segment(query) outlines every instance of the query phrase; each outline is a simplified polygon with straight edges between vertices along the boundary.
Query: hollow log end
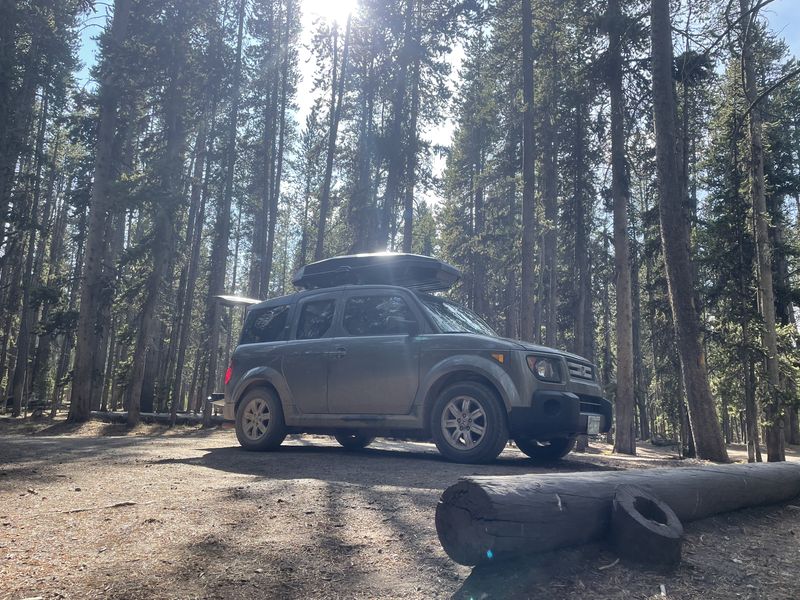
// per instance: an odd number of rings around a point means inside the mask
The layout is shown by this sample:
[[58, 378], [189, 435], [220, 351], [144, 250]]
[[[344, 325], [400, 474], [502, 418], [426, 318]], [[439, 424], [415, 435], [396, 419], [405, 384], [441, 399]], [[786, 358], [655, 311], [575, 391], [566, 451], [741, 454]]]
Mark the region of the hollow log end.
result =
[[617, 488], [613, 501], [611, 529], [611, 543], [618, 555], [622, 558], [636, 562], [666, 566], [674, 566], [680, 563], [682, 550], [683, 527], [677, 516], [670, 507], [659, 498], [640, 487], [633, 485], [622, 485]]

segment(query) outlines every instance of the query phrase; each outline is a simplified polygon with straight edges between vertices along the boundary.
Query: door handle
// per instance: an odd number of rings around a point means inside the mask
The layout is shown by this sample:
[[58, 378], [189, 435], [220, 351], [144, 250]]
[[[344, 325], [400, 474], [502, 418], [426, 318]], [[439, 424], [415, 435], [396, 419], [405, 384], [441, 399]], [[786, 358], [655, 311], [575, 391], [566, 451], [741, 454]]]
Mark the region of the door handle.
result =
[[339, 347], [334, 350], [326, 352], [325, 354], [334, 358], [343, 358], [347, 353], [347, 349], [343, 347]]

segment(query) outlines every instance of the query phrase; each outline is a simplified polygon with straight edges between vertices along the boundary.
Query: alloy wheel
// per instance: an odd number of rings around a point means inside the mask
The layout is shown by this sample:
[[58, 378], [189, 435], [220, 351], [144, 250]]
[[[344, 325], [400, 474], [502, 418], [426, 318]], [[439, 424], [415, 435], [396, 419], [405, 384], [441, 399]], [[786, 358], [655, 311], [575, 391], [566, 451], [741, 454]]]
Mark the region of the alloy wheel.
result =
[[242, 416], [242, 430], [247, 438], [254, 441], [259, 439], [265, 435], [271, 418], [269, 407], [266, 400], [261, 398], [254, 398], [246, 407]]
[[445, 439], [452, 447], [458, 450], [471, 450], [481, 443], [486, 433], [486, 414], [480, 403], [474, 398], [462, 395], [453, 398], [449, 401], [442, 412], [441, 423], [441, 429]]

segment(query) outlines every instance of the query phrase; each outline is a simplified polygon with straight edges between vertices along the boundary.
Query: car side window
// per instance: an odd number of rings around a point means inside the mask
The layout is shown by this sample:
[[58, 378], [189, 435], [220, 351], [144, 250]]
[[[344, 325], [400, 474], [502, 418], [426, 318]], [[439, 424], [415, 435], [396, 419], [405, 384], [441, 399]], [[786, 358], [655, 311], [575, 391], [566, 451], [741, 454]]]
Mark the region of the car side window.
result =
[[335, 302], [332, 298], [328, 300], [322, 300], [306, 302], [302, 307], [298, 323], [296, 339], [316, 339], [324, 336], [332, 325], [335, 307]]
[[346, 302], [343, 318], [343, 326], [346, 332], [354, 336], [400, 335], [409, 333], [411, 325], [417, 320], [403, 298], [396, 295], [371, 295], [350, 297]]
[[250, 311], [246, 319], [243, 329], [240, 344], [247, 344], [262, 343], [280, 341], [287, 339], [287, 328], [290, 305], [284, 305], [275, 307]]

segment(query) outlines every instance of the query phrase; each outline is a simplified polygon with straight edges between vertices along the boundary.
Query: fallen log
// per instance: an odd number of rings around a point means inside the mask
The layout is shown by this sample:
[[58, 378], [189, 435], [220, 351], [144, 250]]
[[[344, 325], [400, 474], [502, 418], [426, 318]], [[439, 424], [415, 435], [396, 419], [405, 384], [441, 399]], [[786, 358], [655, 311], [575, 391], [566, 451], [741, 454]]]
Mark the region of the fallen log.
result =
[[[127, 422], [127, 411], [121, 411], [117, 412], [91, 411], [92, 418], [111, 423], [118, 423], [122, 424]], [[144, 423], [170, 424], [171, 419], [170, 413], [140, 413], [140, 420]], [[186, 425], [200, 425], [204, 422], [201, 414], [177, 413], [175, 424]], [[212, 416], [210, 423], [218, 425], [224, 423], [225, 419], [220, 416]]]
[[683, 523], [747, 507], [779, 503], [800, 495], [800, 463], [780, 463], [637, 470], [593, 473], [572, 473], [545, 475], [489, 476], [464, 478], [444, 491], [436, 510], [436, 526], [439, 539], [444, 549], [453, 560], [464, 565], [472, 565], [601, 540], [608, 530], [615, 491], [621, 485], [636, 485], [665, 502]]

